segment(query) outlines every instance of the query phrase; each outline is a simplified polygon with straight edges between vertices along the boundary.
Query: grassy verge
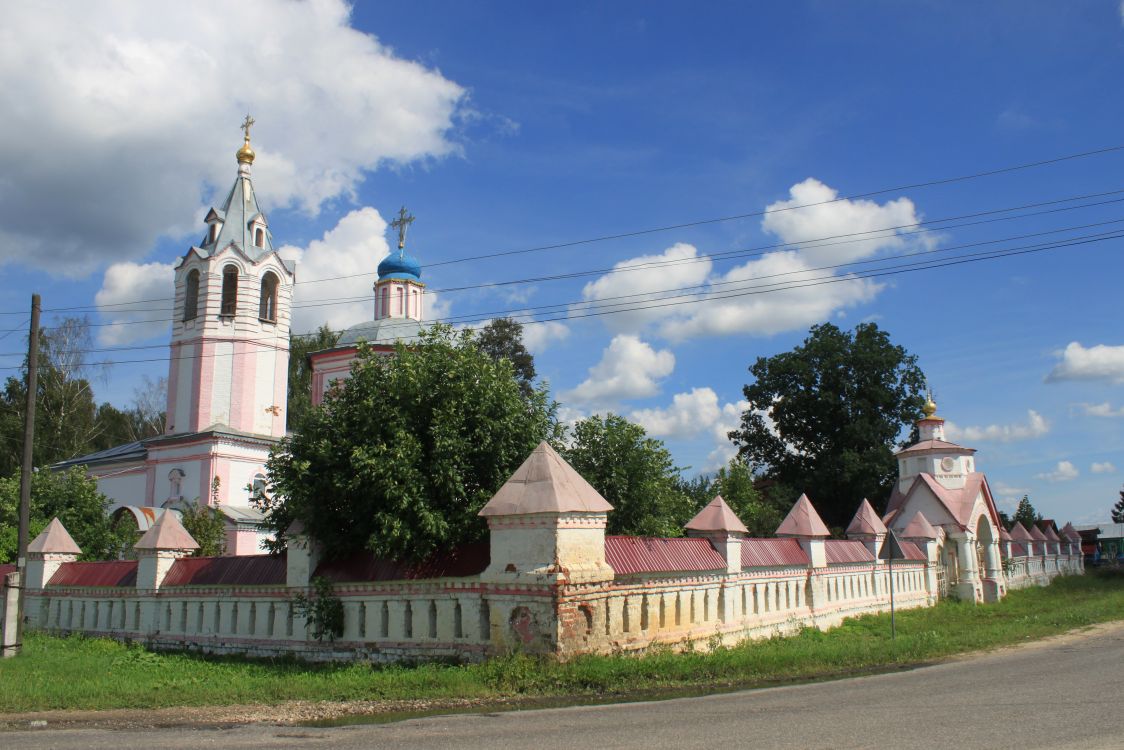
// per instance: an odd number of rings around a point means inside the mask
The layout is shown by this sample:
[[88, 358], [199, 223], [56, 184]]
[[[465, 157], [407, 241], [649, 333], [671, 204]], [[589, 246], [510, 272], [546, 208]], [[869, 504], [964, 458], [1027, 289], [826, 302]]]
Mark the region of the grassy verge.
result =
[[1124, 619], [1124, 572], [1114, 571], [1057, 579], [1051, 586], [1014, 592], [999, 604], [982, 606], [947, 601], [934, 608], [898, 613], [898, 639], [890, 641], [888, 614], [853, 619], [825, 634], [811, 629], [789, 638], [777, 638], [704, 653], [659, 651], [643, 657], [585, 657], [563, 664], [521, 656], [500, 657], [483, 664], [374, 667], [360, 664], [310, 665], [295, 662], [212, 659], [186, 654], [157, 654], [103, 639], [59, 638], [30, 633], [21, 656], [0, 663], [0, 713], [58, 709], [152, 708], [166, 706], [274, 703], [290, 700], [506, 699], [513, 696], [576, 697], [627, 695], [645, 691], [711, 689], [813, 679], [922, 663], [959, 653], [1017, 643], [1104, 621]]

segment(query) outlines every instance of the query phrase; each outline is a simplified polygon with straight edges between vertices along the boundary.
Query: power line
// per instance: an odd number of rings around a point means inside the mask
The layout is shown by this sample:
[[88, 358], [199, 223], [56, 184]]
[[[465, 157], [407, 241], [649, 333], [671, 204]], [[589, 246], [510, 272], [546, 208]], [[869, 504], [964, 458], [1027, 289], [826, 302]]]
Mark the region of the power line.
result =
[[[1021, 219], [1124, 202], [1124, 197], [1028, 212], [1012, 216], [994, 216], [1000, 214], [1096, 198], [1122, 195], [1122, 189], [1068, 197], [905, 224], [813, 238], [797, 243], [780, 243], [731, 250], [688, 258], [657, 260], [617, 267], [599, 268], [552, 275], [424, 290], [423, 294], [449, 293], [484, 288], [570, 279], [605, 273], [622, 273], [686, 264], [763, 256], [766, 252], [786, 249], [813, 249], [893, 238]], [[370, 296], [316, 300], [292, 305], [292, 310], [371, 301]], [[106, 326], [173, 322], [173, 318], [162, 319], [124, 320], [89, 324], [97, 327]], [[111, 305], [98, 307], [82, 306], [49, 308], [54, 311], [106, 312], [102, 309]], [[167, 307], [157, 308], [135, 308], [113, 311], [117, 314], [148, 312], [165, 312]], [[117, 307], [155, 301], [172, 302], [173, 297], [110, 304]], [[984, 216], [992, 218], [954, 224], [949, 223]], [[363, 273], [338, 278], [353, 278], [369, 274]], [[887, 232], [884, 237], [876, 236]]]
[[[972, 254], [950, 258], [915, 262], [843, 276], [831, 275], [787, 284], [779, 282], [709, 296], [699, 299], [697, 295], [680, 295], [659, 300], [653, 304], [625, 306], [620, 304], [599, 306], [589, 302], [590, 311], [578, 313], [569, 312], [559, 317], [522, 321], [526, 324], [536, 324], [624, 313], [696, 303], [708, 303], [719, 300], [779, 292], [927, 270], [931, 270], [969, 263], [1019, 256], [1067, 247], [1071, 247], [1124, 238], [1124, 232], [1114, 232], [1051, 243]], [[170, 357], [110, 361], [82, 364], [84, 366], [127, 364], [170, 361]], [[189, 360], [233, 356], [242, 353], [233, 353], [182, 356], [176, 358]], [[515, 317], [526, 317], [535, 313], [513, 311]], [[16, 370], [20, 367], [3, 367], [2, 370]], [[689, 297], [689, 299], [669, 302], [680, 297]], [[263, 342], [247, 341], [256, 345], [263, 345]], [[482, 322], [487, 317], [481, 317], [478, 322]], [[452, 319], [432, 321], [447, 322]]]

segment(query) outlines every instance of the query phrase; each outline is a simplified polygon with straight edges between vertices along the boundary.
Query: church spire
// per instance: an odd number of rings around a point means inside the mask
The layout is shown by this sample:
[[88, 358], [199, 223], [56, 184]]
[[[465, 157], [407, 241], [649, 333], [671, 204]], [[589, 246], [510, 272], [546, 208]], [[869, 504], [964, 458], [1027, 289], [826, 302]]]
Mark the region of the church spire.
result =
[[252, 165], [256, 155], [250, 144], [250, 128], [256, 122], [248, 113], [241, 126], [244, 133], [244, 141], [243, 145], [236, 153], [236, 158], [239, 165]]
[[211, 208], [204, 221], [208, 224], [208, 231], [199, 247], [212, 254], [220, 252], [232, 244], [254, 262], [273, 251], [272, 238], [266, 218], [258, 206], [251, 179], [250, 168], [256, 156], [250, 142], [250, 128], [256, 121], [248, 113], [240, 127], [243, 131], [244, 141], [242, 147], [235, 153], [238, 164], [238, 175], [226, 199], [220, 208]]

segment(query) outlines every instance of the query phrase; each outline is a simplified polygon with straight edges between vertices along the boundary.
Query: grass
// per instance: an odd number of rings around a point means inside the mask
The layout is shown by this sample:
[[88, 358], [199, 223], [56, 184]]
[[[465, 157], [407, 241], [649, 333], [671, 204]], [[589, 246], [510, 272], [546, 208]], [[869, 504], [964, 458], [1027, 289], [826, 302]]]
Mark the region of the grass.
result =
[[960, 653], [1018, 643], [1101, 622], [1124, 619], [1124, 571], [1114, 570], [1056, 579], [1051, 586], [1013, 592], [999, 604], [982, 606], [946, 601], [933, 608], [904, 611], [897, 615], [897, 640], [889, 640], [889, 615], [871, 615], [850, 620], [826, 633], [809, 628], [794, 636], [751, 642], [706, 653], [660, 650], [642, 657], [585, 656], [564, 664], [520, 655], [500, 657], [481, 664], [458, 665], [376, 666], [356, 664], [311, 665], [295, 661], [210, 658], [182, 653], [154, 653], [105, 639], [28, 634], [22, 655], [0, 663], [0, 713], [55, 709], [148, 708], [193, 705], [270, 704], [286, 701], [508, 699], [513, 697], [586, 699], [666, 691], [701, 691], [809, 680], [918, 664]]

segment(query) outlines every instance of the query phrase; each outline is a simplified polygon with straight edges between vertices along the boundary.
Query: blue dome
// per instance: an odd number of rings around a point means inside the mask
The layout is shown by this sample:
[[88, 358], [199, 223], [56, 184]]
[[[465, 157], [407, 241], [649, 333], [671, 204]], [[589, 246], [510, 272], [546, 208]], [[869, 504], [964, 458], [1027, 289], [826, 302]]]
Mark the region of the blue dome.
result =
[[420, 280], [421, 272], [421, 266], [417, 259], [403, 250], [389, 254], [379, 265], [377, 270], [379, 279], [394, 278], [402, 278]]

